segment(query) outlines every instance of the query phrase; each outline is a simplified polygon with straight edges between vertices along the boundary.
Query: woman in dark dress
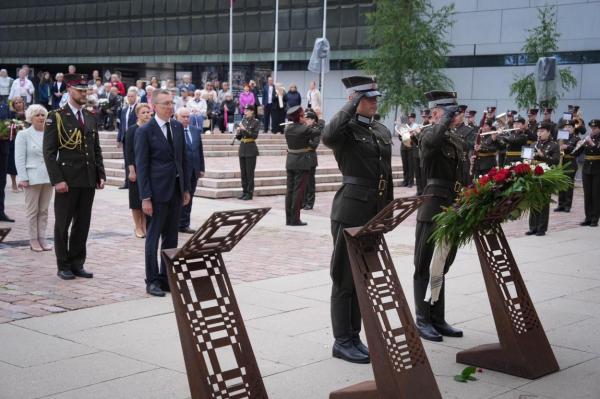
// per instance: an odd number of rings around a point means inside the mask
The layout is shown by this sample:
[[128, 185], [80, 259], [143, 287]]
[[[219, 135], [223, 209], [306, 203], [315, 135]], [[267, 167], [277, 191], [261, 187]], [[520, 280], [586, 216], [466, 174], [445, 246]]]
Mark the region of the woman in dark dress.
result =
[[289, 91], [286, 93], [285, 97], [285, 101], [287, 105], [287, 109], [289, 109], [295, 106], [301, 106], [302, 99], [300, 93], [298, 92], [296, 84], [292, 83], [289, 87]]
[[285, 116], [287, 107], [285, 90], [281, 84], [277, 84], [277, 86], [273, 98], [271, 115], [272, 121], [272, 130], [271, 128], [273, 134], [279, 133], [284, 134], [284, 126], [280, 125], [285, 122]]
[[[9, 153], [7, 170], [7, 174], [11, 176], [12, 186], [12, 191], [16, 193], [23, 191], [18, 187], [16, 179], [18, 173], [17, 172], [15, 161], [15, 137], [13, 136], [9, 143]], [[21, 121], [25, 121], [25, 110], [26, 108], [24, 100], [21, 98], [15, 98], [12, 102], [12, 108], [10, 114], [10, 119]], [[17, 128], [17, 130], [21, 130], [24, 126], [24, 125]]]
[[146, 218], [142, 211], [141, 201], [137, 184], [137, 180], [135, 162], [134, 139], [138, 127], [143, 125], [151, 119], [152, 113], [150, 106], [146, 103], [141, 103], [136, 106], [135, 110], [137, 118], [137, 123], [129, 128], [125, 133], [126, 159], [128, 162], [127, 168], [129, 184], [129, 207], [132, 211], [132, 214], [135, 226], [135, 236], [143, 239], [146, 235]]

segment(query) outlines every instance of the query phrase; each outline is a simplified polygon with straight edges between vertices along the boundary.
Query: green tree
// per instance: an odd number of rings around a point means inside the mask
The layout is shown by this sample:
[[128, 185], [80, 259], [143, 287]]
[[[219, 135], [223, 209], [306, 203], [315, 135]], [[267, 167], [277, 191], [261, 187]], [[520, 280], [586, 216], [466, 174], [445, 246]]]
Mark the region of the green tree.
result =
[[[529, 35], [522, 49], [526, 55], [528, 63], [535, 63], [541, 57], [548, 57], [554, 55], [558, 50], [558, 46], [557, 42], [560, 36], [556, 29], [556, 8], [553, 6], [547, 6], [542, 8], [538, 8], [538, 15], [539, 25], [533, 28], [528, 29]], [[523, 109], [532, 107], [537, 104], [537, 97], [534, 72], [526, 75], [517, 75], [510, 87], [510, 95], [514, 97], [518, 107]], [[557, 68], [560, 76], [560, 92], [558, 96], [553, 96], [545, 105], [549, 107], [555, 107], [559, 98], [567, 91], [576, 86], [577, 82], [570, 69], [571, 68]]]
[[374, 11], [367, 15], [369, 26], [368, 34], [369, 42], [374, 49], [373, 53], [357, 61], [359, 68], [377, 76], [378, 83], [384, 95], [380, 110], [383, 115], [393, 107], [399, 106], [406, 111], [411, 110], [416, 104], [426, 102], [423, 93], [435, 89], [442, 90], [452, 88], [452, 82], [443, 73], [441, 69], [445, 66], [451, 44], [447, 41], [446, 34], [453, 25], [454, 4], [435, 10], [428, 0], [378, 0]]

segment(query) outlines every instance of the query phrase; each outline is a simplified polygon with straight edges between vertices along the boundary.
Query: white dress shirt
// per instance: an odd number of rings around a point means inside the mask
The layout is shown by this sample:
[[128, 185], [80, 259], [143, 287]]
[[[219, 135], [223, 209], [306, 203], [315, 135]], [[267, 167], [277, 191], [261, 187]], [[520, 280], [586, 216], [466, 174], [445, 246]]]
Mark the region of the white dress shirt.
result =
[[161, 129], [163, 133], [168, 142], [166, 123], [170, 121], [167, 121], [163, 120], [157, 115], [154, 116], [154, 117], [157, 123]]

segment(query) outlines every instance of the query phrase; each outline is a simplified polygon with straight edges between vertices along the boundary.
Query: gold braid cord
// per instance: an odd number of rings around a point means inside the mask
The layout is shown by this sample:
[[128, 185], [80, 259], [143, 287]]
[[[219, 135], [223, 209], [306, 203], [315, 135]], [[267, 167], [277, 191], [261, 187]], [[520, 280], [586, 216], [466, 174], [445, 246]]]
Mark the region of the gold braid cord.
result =
[[63, 124], [62, 118], [58, 112], [55, 114], [57, 126], [57, 130], [59, 145], [59, 149], [64, 149], [73, 150], [77, 148], [81, 150], [82, 140], [82, 135], [80, 129], [76, 128], [71, 134], [68, 134]]

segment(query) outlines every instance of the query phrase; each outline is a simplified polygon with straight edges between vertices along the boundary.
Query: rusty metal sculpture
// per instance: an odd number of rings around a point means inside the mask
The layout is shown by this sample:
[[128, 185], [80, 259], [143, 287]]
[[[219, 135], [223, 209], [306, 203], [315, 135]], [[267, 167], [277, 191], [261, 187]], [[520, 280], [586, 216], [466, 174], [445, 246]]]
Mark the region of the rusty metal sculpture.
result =
[[9, 233], [11, 230], [11, 228], [0, 228], [0, 242], [4, 242], [3, 241]]
[[435, 399], [442, 398], [396, 272], [383, 234], [394, 229], [423, 203], [428, 197], [397, 198], [364, 226], [345, 230], [345, 234], [350, 261], [371, 358], [375, 381], [367, 381], [330, 393], [330, 399], [398, 399], [421, 398]]
[[180, 249], [163, 250], [162, 256], [166, 263], [169, 283], [176, 316], [192, 399], [221, 399], [248, 398], [267, 399], [267, 395], [222, 256], [223, 252], [230, 251], [256, 224], [271, 208], [219, 212], [214, 213]]
[[459, 352], [456, 356], [457, 362], [481, 367], [529, 379], [534, 379], [558, 371], [559, 367], [513, 255], [500, 224], [501, 220], [518, 206], [520, 198], [509, 198], [500, 205], [475, 234], [474, 239], [500, 343], [482, 345]]

